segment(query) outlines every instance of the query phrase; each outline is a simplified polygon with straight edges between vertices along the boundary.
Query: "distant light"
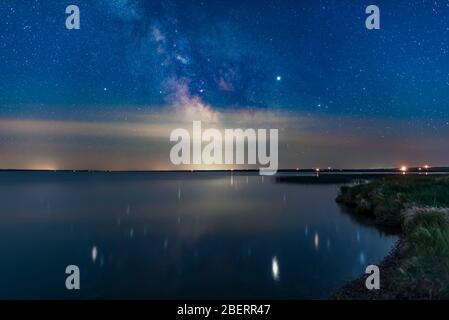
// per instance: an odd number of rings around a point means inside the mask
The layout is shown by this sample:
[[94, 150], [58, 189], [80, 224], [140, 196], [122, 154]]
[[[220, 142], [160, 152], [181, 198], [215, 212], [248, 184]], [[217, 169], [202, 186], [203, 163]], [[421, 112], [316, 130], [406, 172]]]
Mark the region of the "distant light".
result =
[[405, 166], [402, 166], [400, 169], [400, 171], [405, 172], [409, 171], [407, 170], [409, 169]]
[[425, 165], [424, 167], [426, 170], [430, 168], [430, 166], [429, 165]]
[[277, 81], [281, 81], [282, 79], [282, 77], [281, 76], [277, 76], [276, 79]]
[[316, 168], [315, 170], [316, 172], [320, 172], [320, 168]]

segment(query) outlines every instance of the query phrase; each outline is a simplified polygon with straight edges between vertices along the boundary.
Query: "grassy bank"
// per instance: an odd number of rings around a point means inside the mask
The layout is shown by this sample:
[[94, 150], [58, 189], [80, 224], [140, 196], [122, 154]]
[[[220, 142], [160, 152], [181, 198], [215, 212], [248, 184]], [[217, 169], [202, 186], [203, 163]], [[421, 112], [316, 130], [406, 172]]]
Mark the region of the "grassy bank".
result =
[[379, 179], [369, 183], [350, 187], [343, 187], [337, 201], [351, 208], [358, 214], [370, 215], [377, 224], [384, 226], [396, 226], [401, 228], [402, 236], [400, 242], [392, 253], [380, 264], [381, 276], [381, 290], [369, 291], [365, 288], [365, 277], [355, 280], [343, 288], [334, 296], [338, 299], [449, 299], [449, 177], [439, 177], [401, 176]]

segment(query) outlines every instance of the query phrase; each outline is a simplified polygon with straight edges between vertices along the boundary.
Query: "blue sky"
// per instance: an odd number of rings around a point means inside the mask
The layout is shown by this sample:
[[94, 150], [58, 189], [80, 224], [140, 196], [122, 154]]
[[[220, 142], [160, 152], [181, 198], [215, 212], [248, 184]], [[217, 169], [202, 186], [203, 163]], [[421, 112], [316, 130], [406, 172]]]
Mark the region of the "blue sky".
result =
[[[138, 114], [165, 112], [175, 105], [199, 104], [218, 112], [271, 112], [293, 115], [286, 118], [285, 129], [293, 119], [307, 117], [313, 120], [323, 140], [329, 132], [337, 132], [351, 123], [355, 132], [345, 132], [345, 136], [367, 135], [372, 147], [384, 152], [386, 161], [373, 163], [368, 159], [337, 161], [340, 166], [394, 165], [396, 161], [416, 161], [418, 157], [411, 151], [400, 160], [384, 147], [392, 141], [447, 141], [449, 122], [449, 1], [375, 1], [381, 11], [381, 30], [365, 29], [365, 7], [370, 4], [364, 1], [216, 1], [152, 1], [130, 0], [22, 1], [3, 0], [0, 5], [0, 115], [2, 121], [35, 121], [124, 122]], [[65, 27], [65, 7], [70, 4], [77, 4], [81, 11], [81, 29], [68, 31]], [[31, 152], [22, 144], [24, 138], [8, 134], [4, 128], [0, 143], [1, 149], [13, 148]], [[311, 147], [306, 160], [300, 157], [286, 162], [286, 166], [307, 165], [320, 161], [323, 156]], [[73, 146], [67, 152], [88, 145], [98, 145], [98, 136], [90, 139], [71, 139]], [[417, 148], [416, 154], [436, 155], [443, 146], [438, 145], [434, 151]], [[309, 126], [306, 132], [296, 130], [289, 134], [311, 134]], [[354, 153], [364, 147], [362, 143], [350, 150]], [[443, 162], [445, 155], [437, 155], [434, 161]], [[299, 144], [295, 153], [301, 154], [304, 149]], [[10, 160], [0, 165], [10, 167], [14, 161]], [[339, 142], [344, 146], [346, 137]]]

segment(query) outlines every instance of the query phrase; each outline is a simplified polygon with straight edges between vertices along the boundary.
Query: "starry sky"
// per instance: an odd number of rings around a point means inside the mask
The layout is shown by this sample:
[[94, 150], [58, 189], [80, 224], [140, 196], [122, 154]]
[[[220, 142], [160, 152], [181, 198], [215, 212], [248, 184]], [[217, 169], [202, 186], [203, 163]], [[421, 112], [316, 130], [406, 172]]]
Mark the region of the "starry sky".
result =
[[[264, 127], [280, 129], [280, 165], [286, 168], [325, 166], [347, 168], [390, 167], [428, 163], [449, 166], [449, 1], [411, 0], [384, 1], [324, 0], [269, 1], [129, 0], [2, 0], [0, 6], [0, 168], [141, 170], [170, 169], [168, 132], [187, 120], [198, 119], [218, 127]], [[365, 9], [370, 3], [379, 6], [381, 13], [381, 30], [367, 30]], [[81, 30], [67, 30], [65, 8], [71, 4], [79, 6], [81, 14]]]

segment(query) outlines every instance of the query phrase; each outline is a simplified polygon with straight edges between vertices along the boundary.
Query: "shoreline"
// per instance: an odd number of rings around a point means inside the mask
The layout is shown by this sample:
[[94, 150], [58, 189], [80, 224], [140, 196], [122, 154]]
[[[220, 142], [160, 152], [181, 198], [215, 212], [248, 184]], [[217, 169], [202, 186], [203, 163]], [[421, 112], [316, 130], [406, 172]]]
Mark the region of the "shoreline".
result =
[[[329, 297], [330, 300], [382, 300], [401, 299], [401, 296], [389, 294], [386, 292], [381, 292], [384, 290], [367, 290], [365, 286], [367, 275], [363, 274], [357, 278], [348, 282], [338, 289], [334, 294]], [[377, 265], [381, 271], [381, 289], [385, 287], [387, 281], [387, 288], [391, 288], [391, 284], [390, 277], [392, 272], [398, 267], [400, 258], [400, 253], [403, 247], [403, 241], [402, 236], [395, 244], [387, 256], [382, 259]], [[407, 299], [407, 297], [403, 297], [402, 299]]]
[[446, 255], [449, 250], [449, 208], [446, 197], [449, 190], [449, 179], [445, 177], [427, 177], [423, 178], [411, 177], [391, 177], [372, 181], [367, 183], [350, 187], [343, 186], [336, 201], [349, 208], [349, 213], [359, 216], [369, 217], [377, 227], [400, 227], [399, 239], [388, 255], [377, 264], [380, 270], [380, 290], [366, 290], [365, 283], [368, 275], [363, 274], [340, 287], [329, 299], [334, 300], [416, 300], [449, 299], [449, 272]]

